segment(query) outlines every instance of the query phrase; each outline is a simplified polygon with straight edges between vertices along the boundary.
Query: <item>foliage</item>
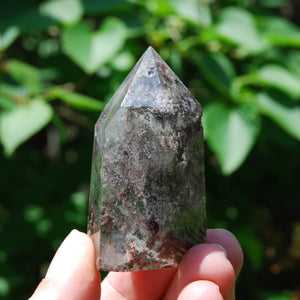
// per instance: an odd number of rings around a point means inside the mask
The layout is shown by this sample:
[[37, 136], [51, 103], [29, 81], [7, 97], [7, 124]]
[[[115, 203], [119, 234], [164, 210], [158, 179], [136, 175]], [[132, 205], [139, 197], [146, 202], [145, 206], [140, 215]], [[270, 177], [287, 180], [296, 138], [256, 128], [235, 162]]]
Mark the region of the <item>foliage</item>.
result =
[[146, 48], [151, 43], [200, 101], [204, 109], [203, 122], [206, 142], [208, 211], [208, 225], [229, 228], [237, 235], [243, 246], [246, 257], [246, 265], [238, 286], [241, 299], [289, 299], [299, 286], [293, 278], [299, 265], [299, 225], [296, 204], [299, 211], [299, 195], [296, 190], [299, 180], [300, 100], [300, 28], [294, 20], [300, 9], [296, 2], [285, 0], [228, 0], [224, 1], [182, 0], [114, 0], [108, 1], [86, 0], [67, 0], [27, 1], [15, 0], [1, 4], [0, 17], [0, 141], [3, 151], [0, 158], [1, 170], [0, 237], [7, 244], [0, 249], [0, 262], [8, 265], [0, 271], [0, 296], [18, 298], [24, 293], [28, 296], [34, 285], [44, 273], [51, 256], [65, 234], [74, 226], [85, 231], [90, 160], [92, 144], [93, 126], [101, 110]]

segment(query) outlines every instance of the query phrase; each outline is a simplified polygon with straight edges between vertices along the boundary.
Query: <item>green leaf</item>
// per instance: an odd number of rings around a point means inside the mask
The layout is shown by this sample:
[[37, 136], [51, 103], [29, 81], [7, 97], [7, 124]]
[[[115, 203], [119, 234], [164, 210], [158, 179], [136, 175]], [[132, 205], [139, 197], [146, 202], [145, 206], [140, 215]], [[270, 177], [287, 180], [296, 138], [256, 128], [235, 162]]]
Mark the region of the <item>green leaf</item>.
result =
[[202, 3], [198, 0], [188, 0], [184, 1], [178, 0], [167, 0], [163, 1], [151, 0], [147, 0], [143, 3], [152, 14], [160, 16], [170, 16], [175, 14], [179, 16], [186, 21], [191, 23], [194, 25], [200, 25], [204, 27], [210, 26], [212, 21], [211, 16], [211, 12], [208, 3]]
[[260, 129], [260, 124], [258, 116], [254, 109], [247, 105], [241, 105], [235, 108], [230, 108], [219, 102], [214, 102], [204, 109], [203, 120], [204, 132], [209, 145], [220, 161], [222, 172], [226, 175], [228, 175], [235, 171], [243, 163], [254, 144]]
[[277, 45], [286, 46], [296, 47], [300, 47], [300, 29], [287, 20], [283, 18], [275, 17], [265, 17], [261, 19], [261, 24], [263, 36], [266, 40], [273, 44]]
[[15, 84], [11, 84], [4, 82], [3, 81], [0, 85], [0, 94], [1, 94], [11, 99], [16, 103], [21, 104], [26, 101], [28, 94], [28, 92], [26, 88], [22, 85]]
[[6, 95], [4, 95], [0, 93], [0, 108], [2, 108], [8, 110], [13, 109], [16, 105], [16, 103], [12, 101], [13, 100]]
[[99, 30], [93, 31], [84, 23], [79, 23], [72, 27], [65, 29], [62, 37], [63, 49], [65, 53], [87, 73], [91, 74], [97, 71], [102, 66], [113, 58], [122, 47], [127, 36], [127, 29], [124, 23], [118, 19], [113, 17], [109, 17], [104, 20]]
[[160, 1], [154, 0], [147, 0], [143, 1], [143, 3], [148, 10], [154, 15], [163, 16], [174, 14], [175, 12], [174, 8], [172, 4], [173, 1], [171, 0]]
[[286, 69], [279, 65], [273, 64], [265, 65], [258, 70], [255, 76], [258, 83], [264, 85], [272, 87], [282, 91], [287, 94], [292, 98], [296, 100], [300, 98], [300, 80]]
[[266, 93], [262, 93], [255, 96], [258, 108], [263, 114], [267, 116], [275, 122], [288, 133], [292, 136], [299, 140], [300, 140], [300, 106], [292, 107], [285, 106], [281, 103], [280, 99], [276, 99], [276, 96], [272, 96]]
[[198, 61], [200, 68], [201, 72], [206, 79], [210, 82], [215, 89], [222, 93], [226, 95], [231, 95], [231, 89], [232, 81], [235, 76], [235, 71], [233, 66], [230, 60], [224, 55], [220, 53], [211, 54], [207, 53], [202, 55], [201, 54], [199, 58], [195, 58], [194, 61]]
[[40, 9], [41, 14], [42, 14], [58, 21], [65, 24], [71, 24], [77, 22], [82, 17], [84, 10], [83, 12], [83, 7], [80, 0], [51, 0], [41, 4]]
[[49, 94], [51, 98], [58, 98], [64, 102], [69, 106], [80, 110], [87, 111], [102, 111], [105, 105], [105, 103], [97, 100], [93, 98], [73, 92], [68, 91], [57, 87], [55, 87], [49, 91]]
[[288, 55], [282, 56], [282, 59], [285, 65], [294, 75], [300, 79], [300, 52], [296, 50], [295, 50], [288, 52]]
[[197, 0], [184, 0], [186, 1], [178, 0], [173, 0], [172, 2], [174, 9], [178, 15], [182, 17], [184, 19], [192, 23], [197, 25], [201, 25], [206, 27], [211, 25], [211, 15], [210, 8], [208, 4], [204, 4], [200, 2]]
[[11, 283], [7, 278], [0, 276], [0, 296], [6, 297], [7, 295], [8, 297], [11, 289]]
[[41, 92], [42, 88], [41, 76], [38, 70], [32, 66], [19, 60], [13, 59], [9, 61], [8, 66], [8, 72], [11, 77], [16, 81], [21, 84], [25, 86], [29, 93], [29, 95], [36, 95]]
[[40, 10], [39, 12], [39, 7], [35, 6], [37, 7], [29, 7], [23, 10], [21, 10], [17, 13], [13, 13], [12, 17], [1, 21], [3, 27], [7, 27], [11, 25], [12, 24], [20, 29], [20, 31], [25, 32], [35, 32], [39, 30], [44, 29], [52, 25], [55, 25], [57, 22], [53, 19], [41, 14]]
[[249, 12], [241, 8], [235, 7], [230, 7], [222, 10], [217, 24], [215, 29], [222, 38], [231, 43], [251, 53], [252, 52], [254, 53], [262, 51], [265, 49], [266, 45], [260, 35], [255, 23], [253, 15]]
[[119, 13], [123, 11], [126, 11], [130, 10], [130, 1], [126, 0], [111, 0], [107, 1], [91, 0], [82, 0], [82, 3], [84, 7], [86, 12], [90, 15], [104, 14], [115, 13]]
[[20, 32], [19, 28], [15, 26], [9, 26], [5, 31], [0, 33], [0, 51], [3, 51], [9, 47], [14, 41], [18, 36]]
[[131, 52], [127, 50], [125, 51], [121, 51], [111, 62], [111, 66], [115, 69], [119, 71], [129, 71], [133, 66], [135, 62], [135, 57], [132, 52]]
[[4, 151], [7, 156], [11, 155], [15, 150], [19, 146], [28, 139], [48, 124], [52, 117], [52, 109], [50, 105], [41, 100], [33, 100], [29, 102], [18, 106], [14, 109], [10, 111], [1, 113], [0, 118], [0, 138], [1, 142], [4, 147]]

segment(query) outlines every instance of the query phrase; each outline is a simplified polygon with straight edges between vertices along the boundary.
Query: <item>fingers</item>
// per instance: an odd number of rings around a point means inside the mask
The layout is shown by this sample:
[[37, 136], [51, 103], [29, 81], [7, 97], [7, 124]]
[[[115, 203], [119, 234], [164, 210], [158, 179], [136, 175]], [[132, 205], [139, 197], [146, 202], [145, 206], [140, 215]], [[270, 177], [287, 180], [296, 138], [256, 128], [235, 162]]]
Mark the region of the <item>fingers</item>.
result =
[[[207, 230], [207, 242], [213, 244], [204, 244], [198, 245], [189, 250], [183, 259], [175, 276], [176, 269], [167, 269], [126, 273], [120, 273], [110, 272], [102, 284], [102, 300], [127, 299], [159, 299], [168, 288], [165, 299], [197, 299], [200, 294], [203, 299], [212, 299], [216, 300], [221, 299], [234, 299], [234, 292], [235, 278], [240, 271], [243, 260], [243, 256], [241, 248], [235, 237], [230, 232], [220, 229]], [[171, 281], [170, 287], [168, 287]]]
[[86, 234], [73, 230], [62, 243], [50, 265], [45, 278], [39, 285], [30, 300], [54, 300], [67, 299], [78, 300], [76, 299], [87, 300], [100, 299], [100, 273], [95, 269], [94, 258], [94, 248], [91, 240]]
[[241, 269], [243, 262], [243, 253], [241, 247], [239, 243], [233, 234], [228, 231], [224, 229], [208, 229], [207, 232], [207, 238], [206, 243], [212, 244], [216, 244], [220, 245], [226, 250], [228, 258], [232, 265], [234, 269], [236, 276], [237, 277]]
[[119, 273], [115, 272], [110, 272], [103, 282], [101, 289], [102, 291], [101, 300], [122, 300], [145, 299], [149, 300], [154, 299], [159, 299], [163, 295], [174, 275], [176, 271], [176, 268], [170, 268], [166, 269], [156, 270]]
[[200, 281], [195, 281], [189, 284], [183, 288], [178, 297], [177, 300], [187, 300], [191, 299], [196, 300], [223, 300], [223, 296], [221, 294], [218, 286], [214, 283], [209, 281], [199, 280]]
[[[197, 299], [197, 295], [206, 290], [208, 294], [215, 293], [217, 298], [229, 300], [234, 299], [234, 289], [236, 276], [241, 268], [243, 257], [241, 249], [237, 241], [232, 234], [225, 230], [218, 230], [208, 230], [208, 241], [214, 244], [201, 244], [194, 247], [188, 251], [182, 260], [167, 292], [164, 299], [168, 300], [177, 299], [180, 295], [180, 299]], [[212, 284], [219, 288], [219, 293], [210, 285]], [[206, 299], [202, 294], [201, 298]], [[195, 295], [191, 296], [194, 291]], [[208, 298], [209, 299], [214, 299], [216, 298]]]
[[209, 281], [215, 283], [219, 288], [221, 293], [225, 299], [233, 299], [233, 295], [235, 278], [235, 274], [232, 265], [226, 257], [225, 252], [218, 246], [206, 244], [202, 244], [196, 246], [189, 250], [180, 263], [177, 273], [170, 287], [165, 299], [176, 299], [183, 289], [189, 284], [195, 281]]
[[[229, 232], [222, 229], [212, 229], [207, 231], [207, 243], [195, 246], [187, 252], [177, 270], [176, 268], [126, 273], [119, 273], [111, 272], [104, 281], [102, 285], [102, 300], [126, 299], [159, 299], [167, 289], [165, 299], [177, 299], [181, 300], [190, 299], [212, 299], [217, 300], [222, 299], [229, 300], [234, 299], [234, 287], [235, 279], [239, 273], [243, 262], [243, 254], [237, 239]], [[74, 230], [69, 235], [62, 244], [56, 254], [50, 266], [45, 278], [38, 287], [30, 300], [42, 300], [76, 299], [87, 300], [100, 299], [100, 276], [94, 265], [94, 248], [91, 240], [87, 235]]]

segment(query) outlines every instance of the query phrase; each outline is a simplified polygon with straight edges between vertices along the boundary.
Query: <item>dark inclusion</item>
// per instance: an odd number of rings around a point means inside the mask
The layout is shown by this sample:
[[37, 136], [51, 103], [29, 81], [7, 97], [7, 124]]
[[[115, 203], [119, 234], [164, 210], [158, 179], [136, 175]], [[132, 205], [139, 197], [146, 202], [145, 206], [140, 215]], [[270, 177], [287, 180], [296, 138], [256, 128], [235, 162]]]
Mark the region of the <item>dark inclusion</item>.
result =
[[201, 123], [202, 110], [199, 103], [152, 47], [149, 47], [109, 102], [96, 123], [95, 130], [88, 226], [88, 232], [93, 239], [96, 251], [96, 264], [99, 269], [111, 271], [135, 271], [177, 266], [185, 252], [191, 247], [205, 240], [206, 230], [203, 143], [203, 133]]

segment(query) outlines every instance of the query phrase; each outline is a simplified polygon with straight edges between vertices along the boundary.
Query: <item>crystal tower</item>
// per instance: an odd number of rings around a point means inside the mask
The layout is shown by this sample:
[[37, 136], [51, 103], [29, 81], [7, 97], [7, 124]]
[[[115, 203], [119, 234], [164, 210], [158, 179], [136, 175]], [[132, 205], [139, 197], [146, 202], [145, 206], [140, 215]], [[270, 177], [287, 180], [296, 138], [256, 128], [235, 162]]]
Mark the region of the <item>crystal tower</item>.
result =
[[199, 103], [152, 47], [149, 47], [113, 96], [98, 119], [95, 129], [89, 207], [88, 233], [92, 237], [96, 251], [96, 264], [99, 269], [111, 271], [135, 271], [177, 266], [185, 252], [194, 245], [204, 241], [206, 232], [205, 219], [205, 197], [203, 143], [203, 132], [201, 124], [202, 109]]

